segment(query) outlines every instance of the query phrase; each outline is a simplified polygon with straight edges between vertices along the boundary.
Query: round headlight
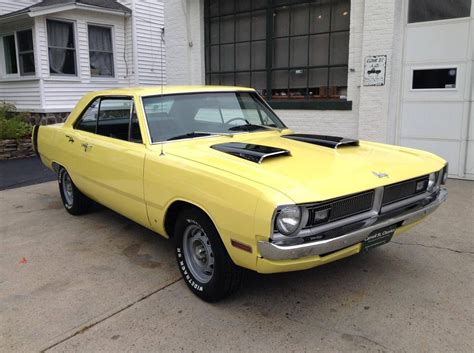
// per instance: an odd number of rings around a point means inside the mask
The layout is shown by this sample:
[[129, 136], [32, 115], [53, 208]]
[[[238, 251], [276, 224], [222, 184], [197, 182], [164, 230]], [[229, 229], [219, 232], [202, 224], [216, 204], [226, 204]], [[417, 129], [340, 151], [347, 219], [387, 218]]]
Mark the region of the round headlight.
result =
[[436, 184], [436, 173], [430, 173], [428, 182], [427, 191], [432, 191], [434, 188]]
[[300, 224], [301, 218], [301, 209], [297, 206], [288, 206], [281, 209], [276, 219], [276, 226], [279, 232], [285, 235], [289, 235], [295, 232], [298, 228]]

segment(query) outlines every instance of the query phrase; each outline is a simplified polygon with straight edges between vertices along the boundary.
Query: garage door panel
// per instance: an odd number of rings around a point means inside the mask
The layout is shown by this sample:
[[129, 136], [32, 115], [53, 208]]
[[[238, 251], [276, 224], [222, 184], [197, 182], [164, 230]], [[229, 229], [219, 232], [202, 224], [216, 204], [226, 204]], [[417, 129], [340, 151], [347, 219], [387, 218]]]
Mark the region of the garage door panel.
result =
[[425, 24], [421, 25], [411, 25], [407, 26], [406, 37], [406, 62], [423, 61], [463, 60], [467, 57], [469, 34], [469, 21], [464, 22], [446, 23], [442, 24], [438, 22], [429, 25]]
[[401, 127], [400, 132], [402, 138], [410, 137], [448, 139], [459, 139], [462, 137], [463, 115], [463, 102], [438, 103], [436, 102], [406, 102], [402, 108]]
[[449, 162], [449, 167], [450, 175], [457, 175], [458, 173], [460, 158], [461, 143], [456, 141], [448, 141], [426, 140], [422, 140], [406, 138], [401, 138], [401, 145], [409, 147], [424, 150], [438, 155]]
[[468, 141], [467, 155], [466, 166], [466, 174], [470, 174], [470, 175], [474, 176], [474, 140], [470, 140], [472, 141]]

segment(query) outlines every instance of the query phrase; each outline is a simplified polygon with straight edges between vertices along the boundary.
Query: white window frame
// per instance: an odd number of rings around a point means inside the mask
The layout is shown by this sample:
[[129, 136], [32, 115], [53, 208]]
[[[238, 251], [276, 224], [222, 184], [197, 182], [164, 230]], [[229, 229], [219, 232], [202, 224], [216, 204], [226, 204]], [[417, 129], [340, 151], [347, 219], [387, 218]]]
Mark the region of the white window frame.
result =
[[[36, 56], [37, 54], [35, 50], [35, 34], [32, 26], [27, 28], [23, 28], [13, 31], [4, 33], [0, 35], [0, 42], [1, 56], [0, 60], [1, 66], [1, 77], [6, 79], [15, 78], [35, 78], [37, 74]], [[35, 60], [34, 59], [35, 72], [30, 74], [26, 74], [22, 75], [20, 65], [18, 39], [17, 32], [27, 31], [31, 29], [32, 35], [33, 53]], [[7, 73], [6, 69], [4, 41], [3, 37], [13, 36], [15, 44], [15, 52], [17, 67], [17, 73]]]
[[[68, 79], [73, 78], [80, 78], [80, 71], [78, 39], [77, 22], [73, 20], [65, 18], [47, 17], [45, 20], [45, 32], [47, 45], [46, 48], [46, 53], [48, 60], [48, 68], [47, 66], [49, 77], [58, 78], [64, 78]], [[47, 31], [47, 25], [48, 21], [68, 23], [72, 24], [73, 34], [74, 38], [75, 68], [75, 74], [69, 74], [51, 73], [50, 69], [49, 54], [49, 50], [50, 46], [49, 43], [49, 39]], [[71, 48], [68, 49], [71, 50]]]
[[[88, 59], [88, 63], [89, 73], [91, 80], [95, 80], [99, 81], [106, 80], [115, 80], [117, 77], [117, 62], [115, 32], [115, 26], [111, 24], [98, 23], [92, 22], [86, 22], [87, 32], [87, 37]], [[113, 65], [113, 76], [93, 76], [90, 71], [90, 59], [89, 34], [89, 26], [94, 26], [98, 27], [109, 28], [111, 32], [112, 47]]]

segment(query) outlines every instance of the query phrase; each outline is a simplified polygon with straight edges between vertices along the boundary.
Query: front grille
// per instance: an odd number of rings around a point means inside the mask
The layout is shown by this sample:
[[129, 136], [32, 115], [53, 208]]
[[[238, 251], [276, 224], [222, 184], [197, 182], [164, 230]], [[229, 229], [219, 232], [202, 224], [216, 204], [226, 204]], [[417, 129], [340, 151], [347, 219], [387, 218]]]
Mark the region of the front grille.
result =
[[[385, 187], [384, 192], [382, 203], [383, 206], [411, 197], [415, 196], [422, 193], [426, 191], [428, 184], [428, 175], [421, 177], [417, 178], [391, 185]], [[421, 181], [423, 184], [421, 189], [417, 190], [417, 186]]]
[[[305, 228], [313, 227], [324, 223], [328, 223], [362, 213], [370, 211], [373, 207], [374, 195], [374, 190], [335, 200], [308, 207], [309, 216]], [[315, 219], [315, 214], [317, 211], [329, 209], [329, 218], [322, 221]]]

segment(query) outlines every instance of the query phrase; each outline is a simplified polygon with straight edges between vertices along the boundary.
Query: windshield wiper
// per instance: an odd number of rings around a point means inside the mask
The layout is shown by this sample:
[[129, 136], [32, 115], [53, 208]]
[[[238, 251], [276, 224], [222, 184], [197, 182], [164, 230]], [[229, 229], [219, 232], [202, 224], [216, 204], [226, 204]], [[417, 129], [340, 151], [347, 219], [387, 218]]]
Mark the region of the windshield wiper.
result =
[[232, 131], [245, 131], [249, 132], [263, 129], [272, 130], [276, 130], [281, 131], [281, 129], [279, 128], [266, 125], [262, 125], [247, 123], [249, 124], [237, 125], [232, 127], [227, 130]]
[[167, 141], [182, 139], [188, 138], [199, 137], [215, 135], [218, 136], [224, 136], [233, 137], [233, 133], [229, 133], [221, 132], [223, 133], [217, 132], [208, 132], [192, 131], [194, 132], [190, 132], [172, 137], [167, 139]]

